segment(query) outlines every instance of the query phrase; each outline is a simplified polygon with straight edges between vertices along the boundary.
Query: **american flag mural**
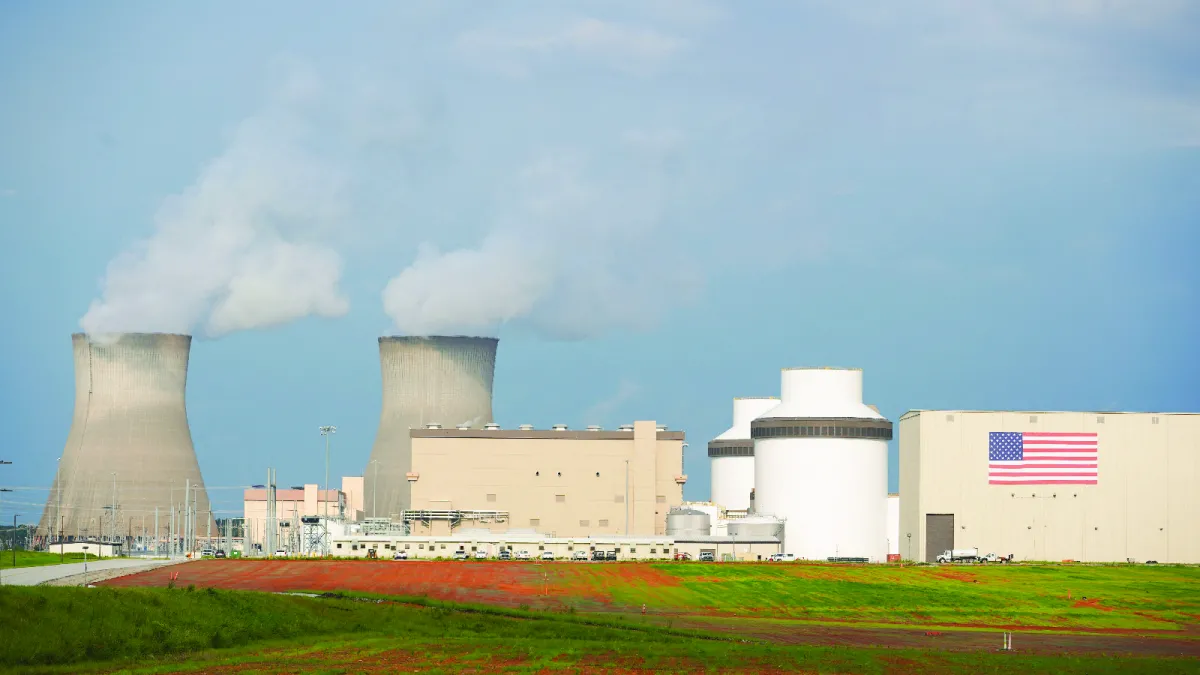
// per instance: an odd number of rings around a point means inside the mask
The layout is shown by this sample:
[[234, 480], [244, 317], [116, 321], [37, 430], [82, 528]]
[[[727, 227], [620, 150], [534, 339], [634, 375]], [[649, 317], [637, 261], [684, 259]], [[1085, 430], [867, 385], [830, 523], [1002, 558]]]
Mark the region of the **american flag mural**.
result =
[[1093, 433], [996, 432], [989, 432], [989, 485], [1016, 485], [1069, 484], [1094, 485], [1098, 483], [1098, 435]]

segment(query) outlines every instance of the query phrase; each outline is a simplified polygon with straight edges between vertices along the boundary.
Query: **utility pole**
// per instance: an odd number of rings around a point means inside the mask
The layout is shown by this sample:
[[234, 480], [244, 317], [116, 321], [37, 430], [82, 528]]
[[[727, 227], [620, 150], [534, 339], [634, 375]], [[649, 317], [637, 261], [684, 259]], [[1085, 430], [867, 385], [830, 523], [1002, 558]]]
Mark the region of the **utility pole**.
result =
[[[56, 461], [56, 476], [55, 481], [57, 497], [57, 514], [60, 518], [60, 524], [62, 521], [62, 494], [61, 471], [61, 456]], [[63, 528], [60, 525], [60, 532], [59, 537], [61, 542]]]
[[16, 567], [16, 540], [17, 518], [18, 514], [14, 513], [13, 520], [13, 543], [12, 541], [13, 566], [14, 570]]
[[[111, 507], [110, 536], [110, 542], [115, 548], [116, 536], [116, 472], [111, 472], [113, 479], [113, 487]], [[115, 558], [115, 550], [111, 549], [113, 551]]]
[[181, 553], [185, 552], [188, 533], [188, 523], [186, 515], [187, 508], [190, 503], [190, 478], [185, 480], [185, 488], [183, 504], [183, 509], [181, 512], [182, 521], [181, 525], [182, 535]]
[[158, 506], [155, 507], [154, 524], [155, 533], [153, 538], [154, 544], [154, 556], [156, 557], [160, 554], [159, 543], [159, 537], [160, 533], [159, 526], [159, 519]]

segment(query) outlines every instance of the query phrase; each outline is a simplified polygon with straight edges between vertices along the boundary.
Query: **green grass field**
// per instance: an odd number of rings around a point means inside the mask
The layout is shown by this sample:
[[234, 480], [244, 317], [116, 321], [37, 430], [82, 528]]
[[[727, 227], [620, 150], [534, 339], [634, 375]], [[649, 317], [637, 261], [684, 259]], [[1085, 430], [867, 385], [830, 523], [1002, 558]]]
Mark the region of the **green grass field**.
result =
[[[63, 563], [84, 562], [84, 553], [66, 553], [64, 557], [55, 552], [43, 552], [16, 550], [16, 567], [24, 567], [54, 565]], [[12, 568], [14, 559], [12, 550], [0, 552], [0, 568]], [[100, 559], [95, 554], [87, 554], [87, 561], [93, 561]]]
[[1068, 630], [1113, 629], [1152, 631], [1180, 631], [1200, 623], [1200, 567], [1168, 566], [1080, 566], [1046, 565], [945, 567], [849, 566], [789, 564], [708, 565], [667, 563], [654, 565], [560, 566], [555, 572], [568, 593], [583, 598], [594, 597], [619, 606], [636, 607], [644, 603], [657, 612], [820, 621], [937, 626], [1019, 626]]
[[779, 645], [719, 634], [672, 630], [636, 616], [628, 617], [462, 606], [419, 600], [403, 603], [379, 603], [347, 598], [318, 599], [251, 592], [175, 589], [0, 588], [0, 665], [21, 673], [129, 672], [134, 673], [231, 672], [459, 672], [467, 668], [479, 673], [574, 672], [690, 672], [941, 673], [1045, 672], [1062, 673], [1200, 673], [1200, 663], [1193, 659], [937, 652], [928, 650]]

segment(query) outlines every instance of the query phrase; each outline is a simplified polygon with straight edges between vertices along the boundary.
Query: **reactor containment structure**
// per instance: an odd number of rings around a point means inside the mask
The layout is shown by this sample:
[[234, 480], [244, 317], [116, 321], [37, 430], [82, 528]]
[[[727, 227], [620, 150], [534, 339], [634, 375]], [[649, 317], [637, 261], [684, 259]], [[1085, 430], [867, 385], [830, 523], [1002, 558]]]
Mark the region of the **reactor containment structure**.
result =
[[887, 559], [887, 445], [893, 434], [893, 424], [872, 407], [862, 403], [863, 377], [860, 369], [795, 368], [782, 371], [781, 403], [751, 421], [751, 435], [754, 441], [754, 480], [757, 513], [769, 514], [784, 521], [784, 551], [802, 559], [863, 558], [876, 563]]

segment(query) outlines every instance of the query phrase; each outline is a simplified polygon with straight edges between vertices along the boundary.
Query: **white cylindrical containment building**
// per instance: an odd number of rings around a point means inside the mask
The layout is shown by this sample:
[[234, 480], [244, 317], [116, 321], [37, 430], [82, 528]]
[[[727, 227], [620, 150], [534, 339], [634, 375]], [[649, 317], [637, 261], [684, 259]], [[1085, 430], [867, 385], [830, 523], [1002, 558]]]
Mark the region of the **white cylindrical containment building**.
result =
[[893, 434], [892, 423], [862, 401], [862, 371], [858, 369], [801, 368], [782, 371], [781, 403], [751, 422], [751, 435], [754, 440], [756, 511], [784, 519], [784, 551], [803, 559], [820, 560], [836, 557], [886, 561], [887, 545], [887, 445]]
[[774, 397], [749, 397], [733, 399], [733, 426], [709, 442], [708, 449], [711, 472], [711, 501], [729, 510], [747, 510], [750, 505], [750, 493], [754, 486], [754, 448], [750, 433], [750, 421], [779, 404], [779, 399]]

